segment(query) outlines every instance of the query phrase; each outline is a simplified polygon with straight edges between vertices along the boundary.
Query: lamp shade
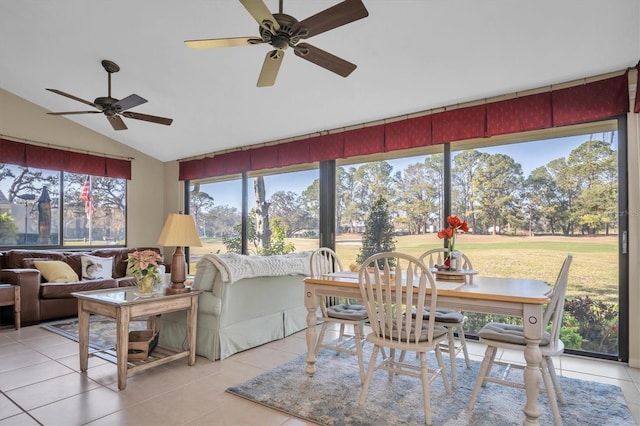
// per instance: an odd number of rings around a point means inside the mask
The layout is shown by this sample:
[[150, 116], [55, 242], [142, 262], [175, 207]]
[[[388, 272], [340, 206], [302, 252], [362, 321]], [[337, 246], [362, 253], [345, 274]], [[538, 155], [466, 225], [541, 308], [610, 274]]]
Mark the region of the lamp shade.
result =
[[198, 235], [195, 223], [193, 217], [187, 214], [169, 214], [157, 244], [163, 246], [174, 246], [178, 247], [182, 246], [191, 247], [201, 247], [202, 245]]

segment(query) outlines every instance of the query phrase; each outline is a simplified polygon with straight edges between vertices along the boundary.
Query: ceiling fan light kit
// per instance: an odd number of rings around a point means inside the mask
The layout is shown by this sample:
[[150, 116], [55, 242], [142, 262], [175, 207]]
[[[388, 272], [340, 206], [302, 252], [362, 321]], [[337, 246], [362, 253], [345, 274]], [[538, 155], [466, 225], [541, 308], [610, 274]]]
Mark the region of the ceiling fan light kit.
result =
[[356, 65], [307, 43], [300, 43], [300, 41], [368, 16], [368, 12], [361, 0], [345, 0], [312, 16], [300, 21], [293, 17], [283, 13], [283, 0], [279, 1], [279, 13], [272, 14], [262, 0], [240, 0], [240, 2], [256, 21], [259, 25], [259, 38], [253, 37], [245, 37], [193, 40], [188, 40], [184, 43], [191, 48], [209, 48], [232, 47], [259, 44], [269, 44], [275, 49], [266, 54], [258, 80], [257, 87], [273, 86], [286, 50], [290, 47], [294, 50], [295, 55], [337, 74], [343, 77], [347, 77], [356, 69]]
[[92, 102], [83, 99], [56, 89], [47, 88], [47, 90], [96, 108], [96, 110], [82, 111], [50, 112], [47, 114], [54, 115], [89, 114], [102, 113], [105, 115], [114, 130], [126, 130], [127, 127], [120, 116], [159, 124], [170, 125], [173, 120], [168, 118], [133, 112], [128, 110], [149, 101], [135, 94], [130, 95], [122, 99], [118, 99], [111, 96], [111, 74], [118, 72], [120, 68], [116, 63], [105, 59], [101, 63], [108, 76], [108, 95], [105, 97], [98, 97]]

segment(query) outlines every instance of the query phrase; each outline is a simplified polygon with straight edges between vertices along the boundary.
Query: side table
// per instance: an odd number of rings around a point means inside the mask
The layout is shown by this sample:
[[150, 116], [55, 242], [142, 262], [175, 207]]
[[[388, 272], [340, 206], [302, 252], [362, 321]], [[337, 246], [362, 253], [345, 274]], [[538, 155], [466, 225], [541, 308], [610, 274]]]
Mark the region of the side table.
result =
[[[118, 384], [119, 391], [125, 389], [128, 374], [183, 358], [188, 358], [188, 365], [194, 365], [196, 356], [196, 339], [198, 296], [203, 292], [198, 290], [172, 295], [166, 295], [159, 293], [155, 293], [147, 297], [140, 297], [135, 290], [128, 287], [123, 288], [99, 290], [72, 293], [78, 300], [78, 310], [80, 371], [84, 372], [88, 369], [89, 346], [89, 317], [91, 313], [103, 315], [114, 319], [116, 323], [117, 344], [113, 360], [117, 364]], [[187, 341], [188, 349], [179, 351], [157, 346], [150, 358], [141, 360], [128, 360], [128, 349], [129, 323], [132, 318], [151, 317], [167, 312], [187, 310]]]
[[20, 329], [20, 286], [16, 285], [0, 283], [0, 306], [14, 306], [14, 321], [15, 329], [18, 330]]

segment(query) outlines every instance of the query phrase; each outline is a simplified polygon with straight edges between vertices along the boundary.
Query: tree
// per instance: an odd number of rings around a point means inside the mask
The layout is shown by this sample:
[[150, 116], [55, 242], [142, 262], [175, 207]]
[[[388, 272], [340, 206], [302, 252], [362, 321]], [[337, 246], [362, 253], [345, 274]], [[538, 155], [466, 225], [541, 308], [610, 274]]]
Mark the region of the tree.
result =
[[363, 264], [368, 257], [374, 254], [382, 252], [390, 252], [395, 250], [395, 241], [393, 238], [393, 226], [390, 215], [386, 198], [379, 195], [371, 207], [370, 212], [365, 221], [365, 229], [362, 240], [362, 246], [356, 260], [359, 264]]
[[567, 163], [575, 177], [577, 186], [581, 190], [575, 200], [574, 219], [581, 226], [582, 233], [595, 234], [598, 230], [603, 229], [608, 233], [610, 225], [617, 222], [617, 154], [611, 148], [609, 143], [598, 140], [588, 140], [579, 146], [570, 153]]
[[7, 213], [2, 213], [0, 216], [0, 245], [8, 245], [6, 246], [16, 245], [18, 240], [18, 228], [14, 222], [14, 219]]
[[476, 178], [477, 199], [481, 214], [491, 225], [493, 234], [501, 233], [504, 226], [508, 224], [507, 214], [515, 210], [522, 188], [522, 167], [509, 156], [502, 154], [494, 154], [486, 157], [486, 166], [478, 170]]
[[198, 233], [202, 236], [206, 237], [206, 228], [203, 221], [204, 215], [214, 204], [214, 198], [205, 192], [195, 190], [191, 192], [189, 200], [190, 212], [194, 217], [195, 222], [198, 228]]
[[266, 193], [264, 179], [263, 175], [258, 177], [254, 178], [254, 194], [256, 206], [254, 210], [255, 222], [255, 227], [256, 237], [259, 242], [259, 248], [265, 250], [269, 249], [271, 238], [271, 233], [269, 217], [269, 210], [270, 204], [266, 199]]
[[[272, 230], [272, 239], [270, 240], [267, 248], [261, 245], [262, 243], [256, 232], [255, 219], [256, 215], [253, 209], [252, 214], [248, 217], [247, 226], [247, 240], [248, 244], [252, 244], [255, 254], [263, 256], [269, 255], [286, 254], [295, 252], [295, 247], [293, 243], [285, 242], [286, 231], [286, 227], [282, 225], [278, 218], [272, 219], [270, 226]], [[237, 253], [241, 253], [242, 243], [241, 224], [237, 224], [234, 228], [233, 232], [227, 235], [223, 236], [222, 241], [228, 252]]]
[[482, 167], [489, 154], [484, 153], [474, 150], [467, 150], [458, 154], [453, 158], [452, 177], [452, 189], [454, 190], [453, 203], [453, 210], [462, 212], [467, 219], [470, 229], [476, 231], [476, 215], [474, 201], [474, 195], [477, 191], [474, 186], [476, 182], [476, 176], [480, 167]]
[[408, 166], [398, 178], [397, 185], [404, 190], [398, 192], [398, 206], [399, 210], [403, 211], [407, 229], [414, 234], [419, 234], [425, 232], [428, 226], [428, 220], [431, 212], [436, 211], [436, 201], [433, 197], [433, 185], [427, 177], [426, 166], [422, 163], [416, 163]]
[[270, 200], [270, 215], [274, 218], [278, 218], [283, 225], [287, 227], [287, 237], [291, 237], [298, 231], [317, 227], [317, 213], [315, 218], [303, 204], [303, 197], [298, 195], [294, 192], [290, 191], [277, 191], [272, 196]]

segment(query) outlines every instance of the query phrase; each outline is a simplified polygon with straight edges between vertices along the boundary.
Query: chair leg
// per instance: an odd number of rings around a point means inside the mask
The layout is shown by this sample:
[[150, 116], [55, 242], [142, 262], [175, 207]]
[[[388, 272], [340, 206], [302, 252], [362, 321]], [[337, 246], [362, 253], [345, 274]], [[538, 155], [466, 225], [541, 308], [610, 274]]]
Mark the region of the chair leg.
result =
[[558, 401], [561, 405], [565, 405], [566, 403], [560, 386], [558, 380], [553, 361], [551, 357], [543, 358], [543, 363], [546, 359], [550, 375], [553, 382], [556, 395]]
[[362, 406], [365, 402], [368, 390], [368, 387], [370, 383], [373, 373], [375, 369], [378, 352], [380, 348], [379, 346], [375, 345], [372, 351], [367, 371], [359, 400], [358, 405]]
[[[425, 352], [419, 352], [421, 377], [423, 394], [423, 402], [425, 419], [427, 425], [432, 425], [432, 417], [430, 399], [430, 383], [428, 370]], [[442, 362], [441, 366], [442, 372], [444, 365]], [[445, 376], [445, 383], [448, 385], [446, 382], [446, 373]], [[438, 361], [442, 361], [441, 359]]]
[[554, 420], [554, 425], [562, 425], [562, 420], [560, 415], [556, 396], [555, 387], [553, 381], [549, 372], [548, 366], [544, 359], [541, 363], [542, 376], [545, 388], [549, 401]]
[[315, 356], [317, 356], [322, 345], [328, 324], [328, 322], [324, 321], [321, 327], [321, 330], [317, 339], [315, 347]]
[[439, 346], [440, 345], [436, 345], [435, 350], [434, 350], [439, 367], [441, 371], [441, 374], [446, 392], [447, 394], [451, 394], [451, 388], [450, 388], [446, 372], [445, 364], [444, 363], [441, 350]]
[[461, 323], [458, 327], [458, 337], [460, 341], [460, 344], [462, 347], [463, 352], [466, 365], [467, 369], [471, 369], [471, 364], [470, 359], [468, 354], [468, 350], [466, 345], [466, 341], [462, 325]]
[[354, 324], [354, 338], [359, 367], [361, 383], [362, 385], [364, 382], [365, 374], [364, 369], [362, 349], [363, 344], [362, 341], [362, 335], [361, 324]]
[[471, 410], [474, 408], [480, 388], [484, 385], [486, 376], [489, 374], [493, 358], [495, 357], [497, 351], [497, 347], [487, 346], [483, 360], [480, 368], [478, 374], [476, 382], [471, 396], [468, 405], [468, 409]]
[[449, 346], [448, 351], [450, 360], [450, 364], [452, 383], [453, 388], [457, 388], [457, 383], [456, 360], [456, 351], [453, 327], [447, 327], [448, 343]]
[[343, 323], [340, 324], [339, 341], [342, 341], [344, 339], [345, 333], [345, 324]]

